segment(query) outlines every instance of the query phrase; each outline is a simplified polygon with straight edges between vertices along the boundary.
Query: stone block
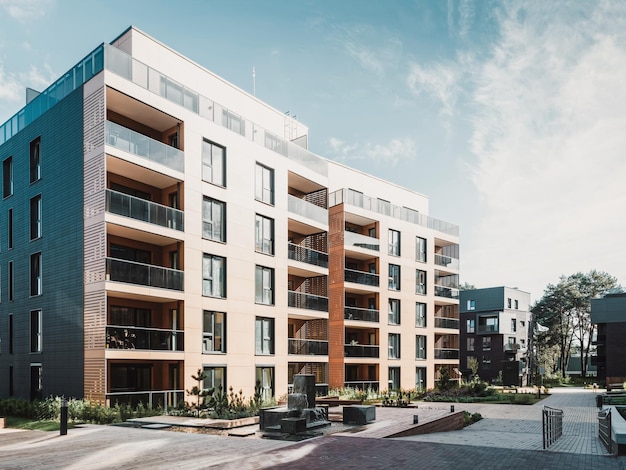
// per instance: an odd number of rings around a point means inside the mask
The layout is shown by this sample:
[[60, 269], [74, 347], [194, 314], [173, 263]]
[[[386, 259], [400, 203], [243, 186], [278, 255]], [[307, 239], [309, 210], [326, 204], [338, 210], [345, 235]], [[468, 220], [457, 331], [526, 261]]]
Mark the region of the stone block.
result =
[[306, 432], [306, 418], [282, 418], [281, 421], [281, 432], [291, 434], [295, 434], [303, 432]]
[[352, 405], [348, 406], [343, 406], [343, 424], [366, 424], [376, 419], [376, 407], [372, 405]]

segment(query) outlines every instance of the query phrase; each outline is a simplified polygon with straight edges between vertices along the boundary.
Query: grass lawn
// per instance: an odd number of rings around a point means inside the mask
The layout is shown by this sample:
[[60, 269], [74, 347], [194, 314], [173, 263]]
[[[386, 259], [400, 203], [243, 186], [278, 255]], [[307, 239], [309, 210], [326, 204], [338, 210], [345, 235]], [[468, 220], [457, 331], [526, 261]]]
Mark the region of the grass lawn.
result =
[[[39, 421], [26, 418], [10, 417], [6, 417], [6, 427], [9, 428], [30, 430], [49, 431], [60, 431], [60, 422], [52, 420]], [[68, 429], [73, 428], [76, 423], [68, 422]]]

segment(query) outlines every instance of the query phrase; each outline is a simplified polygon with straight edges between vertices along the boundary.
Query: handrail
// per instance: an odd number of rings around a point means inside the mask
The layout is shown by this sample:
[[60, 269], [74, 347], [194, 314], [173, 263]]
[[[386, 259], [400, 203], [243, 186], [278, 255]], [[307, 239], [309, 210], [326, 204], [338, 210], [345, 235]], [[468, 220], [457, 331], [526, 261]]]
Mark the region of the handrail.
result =
[[611, 408], [607, 408], [598, 412], [598, 420], [599, 428], [598, 433], [600, 439], [609, 453], [613, 453], [612, 449], [611, 424]]
[[106, 189], [106, 210], [111, 213], [123, 216], [180, 231], [184, 231], [184, 212], [180, 210], [110, 189]]
[[555, 442], [559, 438], [562, 436], [563, 426], [563, 418], [564, 414], [563, 410], [543, 406], [542, 411], [543, 447], [544, 450]]

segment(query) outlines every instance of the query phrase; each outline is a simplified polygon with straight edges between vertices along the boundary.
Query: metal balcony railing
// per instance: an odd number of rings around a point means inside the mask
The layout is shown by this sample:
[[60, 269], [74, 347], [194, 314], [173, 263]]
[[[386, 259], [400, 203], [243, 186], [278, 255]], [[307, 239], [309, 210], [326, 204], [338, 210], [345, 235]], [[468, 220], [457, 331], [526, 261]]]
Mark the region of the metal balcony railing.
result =
[[434, 353], [435, 360], [436, 359], [459, 359], [459, 350], [457, 349], [445, 348], [435, 348]]
[[455, 329], [459, 330], [459, 320], [457, 319], [441, 317], [435, 317], [435, 327], [442, 328]]
[[289, 338], [288, 343], [288, 354], [293, 355], [328, 355], [328, 340], [306, 340]]
[[458, 299], [459, 297], [459, 289], [455, 288], [446, 287], [435, 285], [435, 296], [443, 297], [447, 298]]
[[139, 285], [183, 291], [184, 289], [184, 273], [183, 271], [130, 261], [114, 258], [106, 258], [106, 270], [107, 280]]
[[437, 254], [435, 254], [434, 260], [436, 265], [441, 266], [452, 269], [459, 269], [459, 260], [455, 258], [448, 256]]
[[305, 263], [322, 267], [328, 267], [328, 254], [315, 250], [291, 243], [288, 243], [288, 257], [293, 260], [303, 262]]
[[109, 402], [109, 406], [113, 407], [117, 404], [129, 404], [135, 407], [140, 403], [151, 406], [153, 408], [162, 407], [166, 412], [168, 408], [176, 408], [179, 404], [184, 403], [185, 397], [185, 390], [151, 390], [149, 391], [114, 391], [106, 394], [106, 398]]
[[328, 210], [324, 208], [311, 203], [303, 199], [298, 198], [288, 194], [288, 212], [300, 215], [325, 225], [328, 225]]
[[184, 212], [179, 210], [136, 197], [112, 190], [106, 189], [106, 211], [115, 214], [146, 222], [180, 231], [184, 231]]
[[379, 357], [379, 345], [358, 345], [345, 344], [344, 347], [344, 356], [347, 357], [377, 358]]
[[369, 389], [374, 391], [378, 391], [379, 387], [379, 381], [344, 381], [344, 387], [357, 388], [363, 390]]
[[379, 239], [361, 234], [348, 231], [344, 231], [344, 245], [348, 247], [352, 246], [376, 251], [380, 251], [380, 241]]
[[352, 282], [354, 283], [379, 287], [379, 275], [372, 273], [349, 269], [345, 269], [345, 276], [344, 278], [346, 282]]
[[184, 351], [184, 332], [180, 330], [175, 330], [151, 328], [128, 326], [109, 325], [106, 329], [107, 348], [112, 349], [132, 349], [143, 350], [166, 351]]
[[371, 309], [366, 309], [354, 307], [344, 307], [344, 319], [349, 320], [355, 320], [371, 322], [379, 322], [379, 310]]
[[312, 310], [328, 312], [328, 297], [321, 296], [293, 291], [288, 291], [288, 306], [291, 307]]

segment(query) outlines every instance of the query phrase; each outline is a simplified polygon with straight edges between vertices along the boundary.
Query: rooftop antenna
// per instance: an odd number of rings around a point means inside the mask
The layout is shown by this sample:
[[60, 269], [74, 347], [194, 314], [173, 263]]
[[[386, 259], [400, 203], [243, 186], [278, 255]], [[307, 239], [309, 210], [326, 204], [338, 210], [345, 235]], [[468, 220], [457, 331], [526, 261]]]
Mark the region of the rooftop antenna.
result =
[[257, 97], [256, 96], [256, 75], [255, 68], [253, 65], [252, 69], [253, 87], [253, 96]]

